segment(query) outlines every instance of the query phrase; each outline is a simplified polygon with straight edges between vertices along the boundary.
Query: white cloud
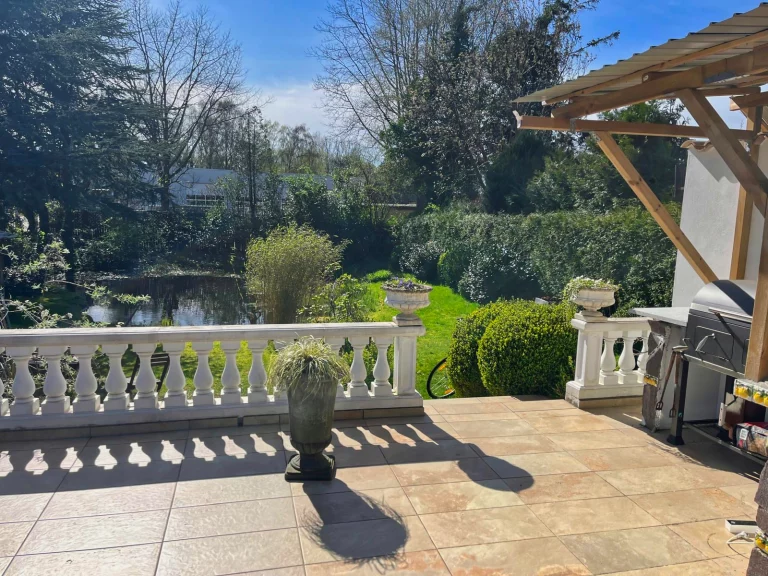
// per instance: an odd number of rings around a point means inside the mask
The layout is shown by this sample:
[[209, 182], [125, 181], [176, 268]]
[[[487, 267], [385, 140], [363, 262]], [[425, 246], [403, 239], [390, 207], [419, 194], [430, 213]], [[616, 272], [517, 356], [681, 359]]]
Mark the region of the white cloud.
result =
[[306, 124], [312, 132], [328, 133], [329, 129], [324, 110], [322, 108], [322, 93], [315, 90], [311, 83], [298, 84], [281, 86], [257, 86], [263, 97], [271, 100], [262, 110], [265, 119], [279, 122], [286, 125], [292, 126], [300, 124]]

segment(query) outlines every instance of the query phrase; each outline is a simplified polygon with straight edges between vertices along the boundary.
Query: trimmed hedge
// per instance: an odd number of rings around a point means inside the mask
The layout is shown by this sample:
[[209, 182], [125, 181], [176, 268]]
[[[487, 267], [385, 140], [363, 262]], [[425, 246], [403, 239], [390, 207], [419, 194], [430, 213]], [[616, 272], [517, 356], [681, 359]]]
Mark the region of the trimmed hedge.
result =
[[459, 397], [487, 396], [489, 392], [484, 388], [478, 365], [477, 355], [479, 343], [485, 332], [488, 325], [512, 303], [505, 301], [499, 301], [480, 308], [465, 318], [458, 319], [451, 340], [447, 364], [449, 378]]
[[576, 353], [577, 333], [569, 324], [573, 314], [573, 307], [567, 304], [552, 306], [517, 302], [505, 307], [487, 327], [478, 347], [477, 354], [478, 367], [484, 388], [492, 395], [542, 394], [550, 396], [561, 396], [564, 392], [565, 383], [572, 377], [573, 361]]

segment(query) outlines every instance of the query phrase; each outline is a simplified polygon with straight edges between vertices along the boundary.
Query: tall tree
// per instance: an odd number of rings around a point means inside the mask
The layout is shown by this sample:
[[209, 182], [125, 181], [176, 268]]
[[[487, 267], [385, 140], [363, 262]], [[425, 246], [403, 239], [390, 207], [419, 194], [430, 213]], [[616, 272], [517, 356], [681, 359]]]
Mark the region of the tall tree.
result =
[[129, 86], [137, 102], [151, 106], [156, 115], [135, 126], [140, 133], [155, 149], [149, 165], [156, 176], [161, 206], [166, 209], [172, 204], [170, 186], [188, 168], [207, 130], [230, 119], [230, 101], [237, 101], [243, 94], [243, 77], [240, 46], [213, 21], [206, 8], [201, 7], [193, 11], [185, 11], [180, 0], [171, 0], [165, 10], [155, 10], [148, 0], [128, 0], [129, 35], [127, 45], [131, 50], [128, 61], [142, 70], [141, 74], [130, 82]]
[[125, 22], [117, 0], [6, 0], [0, 4], [0, 196], [4, 208], [23, 212], [33, 230], [38, 222], [46, 232], [48, 227], [48, 202], [56, 201], [62, 209], [62, 237], [72, 259], [75, 212], [85, 208], [92, 210], [138, 190], [138, 170], [142, 156], [142, 145], [129, 126], [145, 118], [143, 109], [127, 97], [125, 86], [135, 78], [136, 70], [125, 62], [126, 50], [116, 44], [125, 34]]

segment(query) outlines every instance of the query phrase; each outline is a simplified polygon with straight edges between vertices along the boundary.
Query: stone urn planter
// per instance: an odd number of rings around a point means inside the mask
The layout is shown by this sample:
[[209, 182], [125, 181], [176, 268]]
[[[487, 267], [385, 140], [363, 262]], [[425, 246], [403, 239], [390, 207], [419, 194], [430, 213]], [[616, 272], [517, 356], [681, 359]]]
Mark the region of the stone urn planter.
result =
[[603, 315], [598, 311], [604, 307], [612, 306], [615, 302], [615, 292], [619, 287], [609, 282], [582, 277], [578, 277], [571, 280], [566, 286], [564, 290], [564, 297], [583, 308], [581, 315], [588, 317], [599, 317]]
[[335, 458], [323, 452], [331, 442], [336, 394], [338, 382], [349, 380], [349, 369], [342, 359], [323, 341], [315, 338], [303, 338], [282, 349], [273, 363], [269, 378], [276, 391], [286, 391], [289, 407], [289, 428], [291, 445], [299, 452], [290, 459], [285, 472], [285, 480], [289, 482], [320, 481], [330, 481], [336, 476]]
[[386, 294], [385, 303], [389, 306], [398, 310], [400, 312], [392, 319], [395, 323], [401, 326], [416, 325], [421, 325], [421, 321], [414, 311], [427, 307], [430, 303], [429, 294], [432, 290], [432, 287], [424, 284], [420, 284], [409, 280], [397, 279], [393, 279], [383, 284], [382, 287]]

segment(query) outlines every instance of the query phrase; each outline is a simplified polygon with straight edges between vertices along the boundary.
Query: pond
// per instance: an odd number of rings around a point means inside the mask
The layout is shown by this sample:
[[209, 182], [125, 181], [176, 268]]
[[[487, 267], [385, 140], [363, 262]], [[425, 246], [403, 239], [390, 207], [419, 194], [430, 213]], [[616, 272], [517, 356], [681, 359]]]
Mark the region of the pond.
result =
[[134, 307], [114, 302], [106, 306], [98, 305], [89, 306], [86, 311], [95, 321], [113, 324], [121, 322], [127, 325], [140, 326], [174, 325], [181, 326], [244, 324], [261, 323], [247, 303], [245, 288], [242, 279], [234, 277], [187, 275], [181, 276], [126, 278], [104, 281], [105, 285], [114, 293], [137, 295], [149, 295], [152, 300]]

